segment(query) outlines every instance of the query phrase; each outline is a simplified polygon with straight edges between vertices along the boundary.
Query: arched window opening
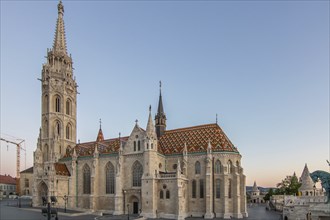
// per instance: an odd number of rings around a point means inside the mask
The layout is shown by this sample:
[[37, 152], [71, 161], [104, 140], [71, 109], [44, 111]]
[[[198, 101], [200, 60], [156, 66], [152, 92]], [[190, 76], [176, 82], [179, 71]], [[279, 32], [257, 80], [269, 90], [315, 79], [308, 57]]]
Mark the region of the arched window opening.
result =
[[44, 98], [44, 112], [47, 113], [49, 112], [49, 99], [48, 95], [45, 95]]
[[66, 102], [66, 113], [67, 115], [71, 115], [71, 111], [72, 107], [71, 104], [71, 100], [68, 99]]
[[230, 178], [228, 181], [228, 198], [231, 198], [232, 196], [232, 181]]
[[106, 171], [106, 194], [114, 194], [115, 192], [115, 172], [113, 164], [110, 162], [108, 162], [106, 166], [105, 173]]
[[138, 142], [138, 151], [140, 151], [140, 139]]
[[220, 179], [216, 179], [216, 198], [220, 198]]
[[134, 151], [136, 151], [136, 141], [134, 141]]
[[153, 143], [151, 143], [151, 149], [153, 149]]
[[55, 98], [55, 110], [56, 112], [60, 112], [61, 109], [60, 108], [61, 100], [60, 102], [60, 98], [61, 97], [57, 96]]
[[71, 139], [71, 126], [69, 123], [66, 127], [66, 139]]
[[149, 144], [148, 142], [146, 146], [147, 148], [148, 150], [149, 148]]
[[202, 179], [200, 179], [200, 198], [204, 198], [204, 180]]
[[220, 174], [221, 172], [221, 162], [218, 160], [217, 159], [215, 166], [215, 172], [216, 174]]
[[132, 169], [133, 175], [133, 187], [140, 187], [141, 185], [141, 178], [143, 173], [143, 169], [142, 165], [138, 162], [136, 161], [133, 165]]
[[162, 189], [160, 192], [160, 199], [163, 199], [164, 198], [164, 194]]
[[59, 122], [57, 121], [55, 124], [55, 134], [60, 136], [61, 132], [61, 127]]
[[86, 164], [83, 169], [83, 193], [86, 194], [90, 194], [91, 192], [91, 176], [90, 167]]
[[198, 160], [195, 164], [195, 174], [200, 174], [201, 172], [201, 166], [199, 161]]
[[228, 162], [228, 172], [229, 174], [232, 173], [232, 163], [230, 159]]
[[192, 183], [192, 198], [196, 198], [196, 180], [193, 180]]
[[170, 199], [170, 191], [168, 189], [166, 192], [166, 199]]

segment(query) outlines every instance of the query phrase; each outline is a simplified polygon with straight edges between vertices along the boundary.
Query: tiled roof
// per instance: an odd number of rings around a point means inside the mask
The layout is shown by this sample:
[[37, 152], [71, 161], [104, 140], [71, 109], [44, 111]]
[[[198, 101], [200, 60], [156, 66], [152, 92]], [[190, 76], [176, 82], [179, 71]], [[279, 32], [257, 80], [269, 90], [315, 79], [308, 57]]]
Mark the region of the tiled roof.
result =
[[[234, 152], [238, 153], [237, 149], [231, 142], [225, 134], [218, 124], [207, 124], [197, 126], [184, 128], [165, 131], [165, 134], [159, 139], [159, 143], [158, 152], [165, 155], [178, 153], [182, 153], [185, 143], [187, 146], [187, 152], [206, 152], [209, 141], [210, 141], [213, 151]], [[98, 152], [101, 154], [106, 154], [115, 153], [119, 151], [120, 145], [120, 141], [125, 143], [129, 137], [121, 137], [119, 142], [119, 138], [107, 139], [107, 140], [82, 143], [77, 144], [74, 148], [68, 149], [64, 157], [72, 157], [75, 148], [77, 156], [88, 156], [93, 155], [96, 145], [98, 148]]]
[[16, 178], [14, 178], [9, 175], [0, 175], [0, 182], [1, 184], [5, 184], [16, 185]]
[[55, 167], [56, 175], [69, 176], [71, 176], [70, 173], [65, 164], [61, 163], [55, 163], [54, 165]]
[[202, 152], [207, 150], [208, 142], [210, 141], [213, 151], [223, 151], [238, 152], [237, 150], [219, 126], [218, 124], [205, 124], [207, 125], [202, 125], [191, 127], [172, 130], [165, 131], [165, 134], [161, 137], [159, 141], [160, 145], [160, 150], [163, 154], [167, 154], [182, 153], [186, 143], [188, 153], [189, 152]]
[[33, 167], [31, 167], [27, 169], [20, 172], [21, 173], [33, 173]]
[[96, 145], [98, 148], [98, 152], [101, 154], [108, 154], [116, 152], [118, 152], [120, 147], [120, 141], [125, 143], [128, 139], [128, 137], [121, 137], [120, 139], [118, 138], [109, 139], [98, 142], [87, 142], [85, 143], [77, 144], [74, 149], [73, 148], [71, 149], [67, 149], [67, 151], [65, 157], [72, 157], [73, 153], [73, 152], [75, 148], [78, 158], [80, 156], [84, 156], [93, 155]]

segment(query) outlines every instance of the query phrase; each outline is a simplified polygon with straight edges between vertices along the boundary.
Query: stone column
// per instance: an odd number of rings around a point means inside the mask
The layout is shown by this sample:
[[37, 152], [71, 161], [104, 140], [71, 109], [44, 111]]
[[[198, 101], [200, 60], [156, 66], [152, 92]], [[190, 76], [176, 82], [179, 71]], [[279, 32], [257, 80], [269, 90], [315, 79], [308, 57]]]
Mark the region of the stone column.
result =
[[205, 219], [210, 219], [214, 218], [213, 201], [213, 177], [212, 173], [213, 169], [212, 158], [209, 154], [206, 160], [206, 172], [205, 185], [206, 199], [205, 197], [206, 207], [206, 211], [205, 216], [204, 214]]
[[116, 170], [115, 187], [115, 198], [114, 215], [120, 215], [125, 214], [123, 205], [124, 206], [123, 202], [124, 196], [122, 185], [122, 181], [121, 177], [123, 174], [122, 170], [123, 158], [121, 154], [122, 153], [120, 153], [117, 160]]

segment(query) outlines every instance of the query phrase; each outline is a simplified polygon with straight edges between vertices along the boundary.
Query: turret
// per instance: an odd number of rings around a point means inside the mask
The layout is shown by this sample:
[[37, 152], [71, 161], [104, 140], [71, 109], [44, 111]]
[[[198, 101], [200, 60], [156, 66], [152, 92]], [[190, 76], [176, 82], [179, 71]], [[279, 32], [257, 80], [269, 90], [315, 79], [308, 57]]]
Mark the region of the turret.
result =
[[165, 133], [166, 129], [166, 117], [163, 106], [161, 90], [161, 81], [160, 84], [160, 93], [159, 97], [158, 108], [157, 115], [155, 116], [155, 120], [156, 126], [155, 124], [156, 129], [156, 133], [158, 138], [159, 138]]

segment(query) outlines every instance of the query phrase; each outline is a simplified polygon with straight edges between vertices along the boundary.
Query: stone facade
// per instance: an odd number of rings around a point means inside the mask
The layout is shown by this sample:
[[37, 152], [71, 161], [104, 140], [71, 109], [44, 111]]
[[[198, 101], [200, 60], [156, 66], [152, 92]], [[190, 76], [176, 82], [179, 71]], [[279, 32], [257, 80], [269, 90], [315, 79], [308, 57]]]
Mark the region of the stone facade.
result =
[[42, 76], [42, 124], [34, 157], [33, 205], [42, 205], [42, 196], [49, 200], [50, 196], [56, 196], [60, 207], [64, 205], [64, 196], [68, 196], [68, 207], [107, 212], [116, 215], [128, 213], [135, 213], [150, 218], [163, 218], [182, 219], [188, 216], [198, 216], [206, 218], [220, 217], [225, 218], [242, 218], [247, 216], [245, 184], [245, 177], [241, 163], [241, 156], [237, 149], [230, 141], [218, 124], [210, 124], [172, 130], [166, 130], [166, 118], [160, 93], [157, 113], [154, 121], [151, 116], [151, 106], [149, 110], [149, 116], [146, 128], [141, 128], [137, 121], [129, 136], [104, 139], [101, 124], [95, 141], [76, 144], [76, 82], [73, 76], [71, 56], [67, 56], [63, 16], [64, 8], [61, 1], [58, 5], [58, 17], [53, 48], [48, 50], [47, 63], [43, 65]]
[[33, 187], [33, 167], [29, 168], [20, 172], [20, 191], [19, 195], [23, 195], [30, 196], [32, 195]]

